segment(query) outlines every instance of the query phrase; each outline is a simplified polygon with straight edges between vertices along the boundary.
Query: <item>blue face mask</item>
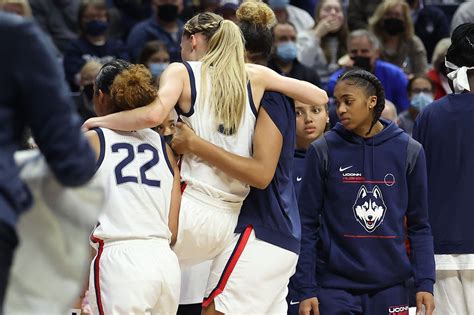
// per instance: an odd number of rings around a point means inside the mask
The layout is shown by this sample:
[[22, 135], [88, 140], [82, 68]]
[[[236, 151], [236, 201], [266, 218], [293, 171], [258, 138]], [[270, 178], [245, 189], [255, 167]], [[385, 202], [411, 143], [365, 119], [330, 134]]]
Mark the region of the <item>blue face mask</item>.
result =
[[289, 5], [290, 1], [288, 0], [269, 0], [268, 3], [269, 7], [273, 9], [282, 9]]
[[108, 27], [108, 23], [106, 21], [98, 20], [95, 20], [88, 22], [84, 25], [86, 34], [92, 36], [98, 36], [103, 35], [106, 31]]
[[154, 78], [159, 77], [169, 64], [170, 63], [150, 63], [149, 65], [149, 69], [151, 73]]
[[421, 92], [421, 93], [414, 94], [411, 100], [411, 104], [410, 105], [415, 108], [419, 111], [421, 112], [421, 110], [422, 110], [431, 103], [433, 102], [433, 98], [431, 94]]
[[278, 44], [276, 52], [277, 57], [283, 61], [289, 62], [294, 60], [295, 58], [296, 60], [297, 52], [297, 47], [295, 43], [290, 41]]

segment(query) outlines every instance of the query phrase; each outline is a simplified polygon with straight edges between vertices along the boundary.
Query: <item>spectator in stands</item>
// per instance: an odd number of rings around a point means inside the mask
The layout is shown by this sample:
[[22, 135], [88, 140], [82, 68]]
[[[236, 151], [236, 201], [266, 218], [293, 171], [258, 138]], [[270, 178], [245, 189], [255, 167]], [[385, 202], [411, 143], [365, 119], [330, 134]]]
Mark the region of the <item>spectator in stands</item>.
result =
[[80, 71], [80, 77], [79, 94], [75, 98], [77, 109], [79, 114], [83, 120], [83, 122], [92, 117], [96, 117], [97, 116], [94, 109], [93, 101], [94, 85], [95, 79], [101, 68], [103, 64], [102, 64], [95, 60], [91, 60], [86, 62]]
[[225, 19], [231, 20], [237, 23], [237, 19], [236, 12], [239, 6], [239, 0], [221, 0], [219, 8], [218, 8], [216, 13], [220, 15]]
[[170, 55], [166, 46], [163, 42], [157, 41], [151, 41], [146, 43], [144, 47], [139, 56], [138, 62], [146, 66], [150, 70], [153, 79], [158, 87], [160, 77], [162, 73], [165, 69], [170, 63]]
[[82, 0], [78, 14], [80, 34], [79, 38], [70, 41], [69, 45], [65, 52], [63, 63], [67, 80], [73, 90], [78, 90], [80, 80], [79, 73], [81, 69], [87, 61], [96, 59], [103, 64], [111, 61], [116, 58], [128, 60], [129, 56], [127, 48], [121, 41], [107, 37], [108, 19], [107, 8], [104, 0]]
[[395, 106], [391, 101], [386, 99], [385, 102], [385, 106], [381, 114], [381, 118], [391, 121], [397, 124], [398, 123], [397, 114], [397, 110]]
[[16, 14], [26, 18], [32, 18], [32, 14], [30, 5], [29, 4], [28, 0], [0, 0], [0, 10], [3, 11]]
[[297, 36], [297, 32], [294, 26], [288, 22], [279, 22], [272, 28], [273, 40], [273, 55], [268, 65], [272, 69], [279, 73], [289, 77], [307, 81], [315, 85], [320, 86], [321, 84], [319, 76], [315, 70], [301, 64], [297, 59], [297, 46], [296, 42]]
[[96, 158], [87, 141], [80, 132], [80, 121], [74, 113], [72, 101], [67, 93], [68, 89], [63, 79], [63, 74], [44, 39], [45, 34], [32, 22], [9, 13], [0, 12], [0, 55], [1, 70], [0, 75], [0, 271], [0, 314], [3, 314], [2, 307], [10, 269], [15, 249], [18, 243], [16, 227], [19, 216], [32, 205], [32, 195], [26, 186], [19, 178], [19, 171], [12, 156], [19, 147], [23, 129], [30, 126], [36, 143], [45, 156], [48, 163], [59, 182], [68, 186], [78, 186], [84, 184], [94, 175]]
[[434, 248], [436, 267], [436, 282], [434, 288], [436, 303], [436, 314], [474, 314], [474, 239], [473, 235], [474, 215], [472, 203], [472, 179], [474, 172], [474, 143], [472, 137], [474, 130], [474, 22], [459, 25], [454, 31], [451, 38], [452, 43], [446, 54], [446, 66], [449, 72], [448, 77], [452, 82], [455, 93], [446, 96], [434, 102], [419, 114], [414, 127], [413, 137], [421, 143], [425, 149], [427, 166], [429, 217], [434, 239]]
[[410, 6], [412, 19], [414, 24], [415, 33], [422, 41], [426, 50], [427, 56], [427, 61], [430, 62], [436, 44], [443, 38], [449, 36], [449, 27], [447, 18], [444, 12], [436, 6], [424, 5], [423, 0], [407, 0], [407, 2]]
[[127, 38], [132, 28], [138, 23], [150, 17], [152, 13], [152, 0], [112, 0], [114, 7], [119, 11], [120, 19], [120, 31], [123, 37], [123, 38]]
[[133, 61], [138, 60], [139, 54], [146, 43], [152, 40], [159, 40], [165, 43], [169, 50], [171, 62], [180, 61], [181, 57], [180, 48], [181, 38], [183, 31], [183, 24], [179, 17], [179, 15], [183, 9], [183, 0], [153, 0], [152, 4], [156, 13], [151, 16], [150, 18], [135, 25], [128, 37], [127, 43], [131, 53], [131, 57]]
[[452, 18], [451, 23], [451, 32], [453, 32], [455, 28], [464, 23], [473, 23], [474, 21], [474, 0], [469, 0], [459, 5], [458, 9], [455, 12]]
[[427, 76], [431, 79], [435, 86], [435, 90], [434, 99], [436, 100], [448, 94], [452, 93], [452, 91], [448, 81], [445, 63], [445, 59], [446, 55], [448, 49], [451, 44], [451, 38], [445, 38], [440, 41], [436, 46], [433, 54], [432, 61], [433, 68], [429, 72], [428, 70]]
[[381, 82], [384, 88], [386, 98], [393, 102], [397, 108], [397, 111], [400, 112], [408, 108], [409, 102], [406, 89], [408, 81], [407, 77], [400, 68], [390, 63], [379, 60], [380, 52], [380, 44], [376, 36], [367, 30], [356, 30], [349, 34], [347, 43], [348, 53], [350, 58], [343, 69], [336, 71], [330, 78], [327, 89], [328, 95], [332, 96], [336, 82], [340, 74], [352, 67], [357, 67], [373, 73]]
[[347, 13], [348, 19], [348, 25], [350, 32], [359, 29], [368, 29], [368, 22], [369, 18], [373, 15], [377, 7], [383, 0], [350, 0]]
[[71, 40], [77, 38], [78, 26], [78, 16], [80, 1], [66, 0], [29, 0], [33, 15], [36, 21], [40, 26], [51, 38], [54, 43], [58, 53], [62, 54], [68, 46]]
[[267, 0], [268, 4], [274, 12], [277, 19], [279, 23], [289, 22], [294, 25], [295, 29], [299, 32], [313, 28], [314, 24], [314, 21], [310, 14], [304, 10], [290, 4], [290, 0]]
[[347, 53], [346, 44], [348, 32], [347, 23], [343, 10], [341, 0], [321, 0], [318, 5], [315, 12], [315, 18], [316, 24], [314, 28], [310, 30], [299, 32], [298, 37], [299, 55], [299, 59], [301, 63], [316, 70], [321, 80], [323, 86], [326, 86], [330, 75], [339, 68], [338, 59]]
[[407, 89], [410, 100], [410, 104], [409, 108], [405, 111], [399, 114], [398, 119], [398, 126], [410, 135], [412, 135], [414, 125], [416, 118], [421, 111], [427, 106], [433, 102], [434, 98], [434, 84], [428, 77], [423, 75], [424, 76], [415, 76], [409, 80]]
[[428, 69], [426, 55], [426, 51], [422, 42], [415, 34], [408, 4], [402, 0], [384, 0], [377, 8], [374, 14], [369, 21], [371, 31], [378, 37], [381, 43], [381, 59], [385, 61], [390, 62], [402, 68], [408, 75], [415, 74], [425, 74]]

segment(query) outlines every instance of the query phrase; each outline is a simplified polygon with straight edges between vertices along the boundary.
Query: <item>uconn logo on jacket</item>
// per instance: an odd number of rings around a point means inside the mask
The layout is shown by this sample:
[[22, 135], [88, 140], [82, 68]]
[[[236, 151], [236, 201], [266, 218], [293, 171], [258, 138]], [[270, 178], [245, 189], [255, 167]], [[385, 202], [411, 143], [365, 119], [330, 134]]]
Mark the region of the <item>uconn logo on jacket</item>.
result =
[[381, 190], [377, 185], [370, 192], [363, 184], [359, 190], [353, 207], [353, 211], [356, 219], [364, 228], [369, 233], [373, 232], [383, 221], [387, 208], [384, 202]]

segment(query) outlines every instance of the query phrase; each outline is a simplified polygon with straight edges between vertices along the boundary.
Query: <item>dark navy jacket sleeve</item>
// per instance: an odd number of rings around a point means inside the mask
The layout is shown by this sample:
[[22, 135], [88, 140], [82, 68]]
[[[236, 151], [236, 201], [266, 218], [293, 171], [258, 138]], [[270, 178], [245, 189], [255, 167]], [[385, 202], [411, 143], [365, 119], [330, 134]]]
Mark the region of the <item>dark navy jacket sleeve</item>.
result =
[[300, 301], [317, 296], [316, 269], [316, 264], [317, 254], [316, 250], [317, 236], [319, 224], [319, 214], [322, 212], [324, 187], [323, 173], [324, 171], [317, 153], [312, 144], [307, 151], [305, 165], [298, 202], [300, 212], [302, 228], [302, 233], [301, 250], [294, 279], [294, 283], [297, 294]]
[[423, 291], [433, 293], [433, 285], [435, 281], [435, 268], [433, 242], [431, 228], [429, 223], [427, 193], [427, 176], [425, 156], [423, 148], [420, 145], [418, 157], [413, 168], [408, 175], [408, 208], [406, 213], [408, 229], [408, 236], [411, 246], [411, 259], [414, 273], [416, 292]]
[[8, 36], [11, 40], [3, 40], [9, 43], [11, 56], [5, 59], [3, 70], [12, 73], [12, 88], [16, 90], [17, 100], [16, 104], [17, 110], [22, 114], [18, 117], [22, 119], [31, 127], [35, 140], [60, 183], [70, 186], [82, 185], [94, 175], [95, 159], [95, 154], [80, 131], [80, 120], [73, 110], [73, 104], [64, 77], [62, 70], [44, 41], [44, 34], [32, 23], [23, 23], [22, 27], [13, 28]]

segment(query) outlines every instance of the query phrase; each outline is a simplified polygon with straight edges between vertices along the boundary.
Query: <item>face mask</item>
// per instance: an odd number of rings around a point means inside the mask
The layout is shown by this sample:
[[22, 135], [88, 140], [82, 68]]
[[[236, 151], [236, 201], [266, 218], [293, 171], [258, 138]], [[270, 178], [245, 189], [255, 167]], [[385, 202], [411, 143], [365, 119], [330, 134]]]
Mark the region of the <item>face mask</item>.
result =
[[289, 0], [269, 0], [268, 3], [269, 7], [273, 9], [282, 9], [289, 5]]
[[160, 5], [157, 7], [158, 11], [157, 15], [160, 20], [164, 22], [174, 22], [178, 17], [178, 6], [171, 4], [163, 4], [165, 5]]
[[366, 71], [371, 72], [371, 62], [370, 57], [366, 57], [358, 56], [357, 57], [353, 57], [351, 58], [354, 62], [354, 67], [356, 67]]
[[404, 23], [402, 20], [395, 18], [388, 18], [383, 21], [383, 27], [386, 33], [392, 36], [400, 34], [404, 32], [405, 28]]
[[282, 61], [288, 62], [292, 61], [296, 59], [297, 53], [297, 48], [295, 43], [288, 41], [290, 42], [285, 42], [277, 45], [276, 54]]
[[150, 63], [149, 65], [149, 69], [151, 73], [154, 78], [159, 77], [169, 64], [170, 63]]
[[426, 106], [433, 102], [433, 98], [430, 94], [422, 92], [416, 94], [412, 97], [410, 105], [415, 108], [419, 111], [423, 110]]
[[98, 36], [103, 35], [106, 31], [108, 27], [108, 23], [104, 21], [98, 20], [95, 20], [88, 22], [84, 25], [85, 27], [85, 32], [87, 35], [94, 36]]

